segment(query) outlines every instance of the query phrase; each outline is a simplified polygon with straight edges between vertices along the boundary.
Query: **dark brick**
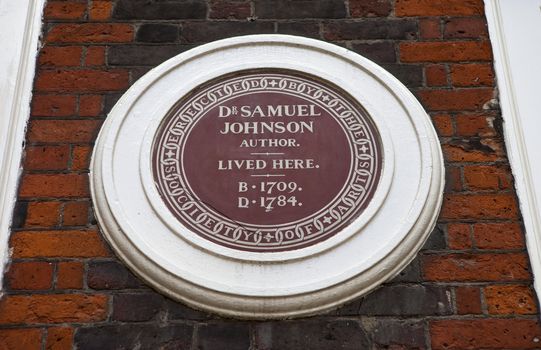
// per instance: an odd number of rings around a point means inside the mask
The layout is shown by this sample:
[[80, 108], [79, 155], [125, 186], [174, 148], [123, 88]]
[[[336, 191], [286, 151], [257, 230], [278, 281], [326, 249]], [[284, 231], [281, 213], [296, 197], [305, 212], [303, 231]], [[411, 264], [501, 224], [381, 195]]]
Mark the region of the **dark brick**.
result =
[[425, 348], [426, 341], [425, 337], [424, 326], [422, 322], [405, 320], [379, 319], [366, 318], [361, 320], [363, 327], [370, 336], [373, 345], [377, 345], [379, 347], [395, 349], [421, 349]]
[[152, 66], [147, 66], [143, 67], [137, 67], [130, 69], [130, 80], [132, 84], [135, 82], [152, 69]]
[[404, 39], [409, 40], [417, 38], [417, 22], [409, 19], [392, 20], [378, 19], [371, 19], [359, 21], [329, 22], [324, 25], [324, 37], [328, 40], [357, 40], [380, 39]]
[[247, 0], [209, 0], [210, 9], [209, 14], [209, 18], [216, 19], [246, 19], [250, 17], [251, 13], [251, 1]]
[[444, 38], [454, 39], [461, 38], [472, 38], [476, 39], [483, 38], [487, 38], [488, 34], [486, 20], [483, 18], [471, 18], [468, 17], [464, 18], [452, 18], [445, 20]]
[[307, 0], [292, 0], [257, 0], [255, 4], [255, 13], [258, 18], [266, 19], [270, 18], [277, 19], [310, 18], [346, 18], [346, 13], [345, 2], [342, 0], [321, 0], [317, 1]]
[[345, 350], [352, 349], [369, 349], [369, 341], [368, 336], [356, 321], [349, 320], [329, 321], [322, 319], [320, 320], [298, 321], [287, 321], [267, 323], [261, 323], [256, 326], [256, 343], [258, 349], [274, 349], [303, 350], [307, 349], [330, 350], [340, 349]]
[[82, 350], [124, 349], [149, 349], [178, 350], [191, 348], [192, 326], [183, 324], [170, 324], [165, 326], [132, 324], [83, 328], [78, 329], [74, 338], [75, 349]]
[[115, 93], [113, 94], [109, 94], [105, 95], [104, 104], [104, 113], [107, 114], [108, 114], [117, 102], [122, 96], [122, 94], [119, 94]]
[[[445, 173], [445, 181], [444, 192], [447, 193], [457, 192], [461, 191], [463, 187], [461, 171], [460, 167], [447, 165]], [[449, 134], [453, 134], [452, 122], [450, 120], [448, 130], [449, 128]], [[473, 121], [472, 123], [468, 123], [468, 127], [474, 127]]]
[[250, 342], [249, 325], [244, 323], [234, 323], [229, 322], [225, 323], [207, 324], [199, 327], [198, 331], [197, 350], [219, 350], [223, 349], [234, 350], [246, 350], [250, 348]]
[[207, 320], [212, 318], [213, 316], [193, 309], [173, 300], [168, 299], [157, 293], [147, 291], [139, 293], [126, 293], [118, 294], [113, 297], [113, 312], [112, 316], [113, 320], [129, 322], [130, 321], [147, 321], [165, 316], [170, 320]]
[[27, 217], [28, 209], [28, 202], [22, 201], [18, 201], [15, 205], [14, 207], [13, 216], [11, 227], [14, 228], [22, 228], [24, 225]]
[[138, 30], [136, 36], [136, 41], [157, 43], [174, 42], [178, 39], [179, 33], [179, 29], [176, 25], [162, 24], [142, 24]]
[[387, 63], [392, 63], [396, 62], [396, 54], [394, 44], [391, 42], [378, 42], [374, 43], [357, 43], [352, 45], [352, 50], [373, 61], [378, 64]]
[[89, 212], [89, 216], [88, 220], [90, 225], [96, 225], [98, 224], [96, 218], [94, 211], [91, 205]]
[[423, 250], [441, 250], [446, 248], [445, 229], [443, 225], [436, 225], [424, 245], [422, 249]]
[[194, 309], [183, 304], [169, 299], [165, 299], [164, 308], [166, 311], [169, 319], [174, 320], [204, 320], [216, 317]]
[[120, 263], [113, 261], [106, 261], [104, 262], [94, 262], [89, 264], [88, 271], [88, 287], [95, 289], [114, 289], [137, 288], [141, 286], [141, 282], [129, 271]]
[[450, 289], [441, 287], [414, 285], [385, 285], [368, 295], [361, 301], [360, 310], [360, 315], [395, 316], [437, 315], [447, 315], [452, 314], [452, 307], [450, 297]]
[[420, 266], [419, 259], [415, 258], [410, 264], [390, 281], [390, 283], [403, 282], [420, 282], [421, 278]]
[[362, 298], [358, 298], [354, 300], [349, 302], [337, 309], [333, 311], [329, 312], [329, 315], [345, 316], [354, 315], [359, 315], [360, 305]]
[[418, 87], [422, 86], [423, 82], [423, 78], [422, 67], [418, 65], [400, 64], [385, 64], [381, 66], [386, 69], [405, 85], [410, 88]]
[[279, 23], [277, 32], [281, 34], [297, 35], [314, 38], [320, 38], [319, 28], [319, 24], [315, 22], [287, 22], [283, 23]]
[[112, 319], [118, 321], [147, 321], [152, 319], [159, 313], [164, 300], [162, 296], [156, 293], [139, 293], [133, 294], [122, 294], [114, 295], [113, 300], [113, 310]]
[[187, 23], [182, 27], [181, 40], [182, 42], [191, 43], [201, 43], [235, 36], [255, 34], [266, 34], [274, 32], [274, 24], [269, 22], [226, 22], [220, 21], [218, 22], [193, 22]]
[[154, 66], [159, 64], [193, 47], [194, 46], [189, 45], [123, 45], [121, 46], [113, 46], [108, 49], [108, 61], [109, 65], [132, 66]]
[[205, 19], [207, 12], [207, 2], [203, 0], [170, 0], [166, 1], [132, 0], [119, 0], [116, 5], [113, 14], [113, 18], [120, 19], [159, 19], [163, 20], [172, 19]]
[[377, 17], [388, 16], [392, 9], [392, 5], [390, 0], [349, 0], [350, 13], [352, 17]]

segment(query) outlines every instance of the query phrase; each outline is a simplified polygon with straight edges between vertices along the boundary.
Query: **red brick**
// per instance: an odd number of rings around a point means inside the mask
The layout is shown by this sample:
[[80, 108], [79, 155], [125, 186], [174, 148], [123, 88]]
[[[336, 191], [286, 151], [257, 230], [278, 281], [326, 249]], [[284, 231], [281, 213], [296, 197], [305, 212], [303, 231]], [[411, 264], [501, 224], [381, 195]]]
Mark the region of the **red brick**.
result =
[[447, 86], [447, 71], [445, 65], [426, 65], [425, 68], [425, 73], [427, 86]]
[[435, 320], [430, 322], [430, 329], [432, 349], [526, 349], [541, 348], [541, 344], [538, 339], [541, 335], [541, 328], [536, 320], [522, 319], [471, 319], [469, 320]]
[[489, 61], [492, 57], [490, 44], [486, 41], [476, 42], [478, 41], [466, 41], [464, 42], [404, 42], [400, 44], [400, 55], [402, 62], [449, 62], [472, 61]]
[[88, 170], [91, 156], [92, 148], [88, 146], [73, 146], [72, 157], [72, 170]]
[[73, 329], [68, 327], [50, 327], [47, 331], [46, 350], [71, 350], [73, 341]]
[[442, 145], [444, 155], [446, 160], [450, 162], [487, 162], [500, 160], [504, 159], [504, 155], [503, 146], [498, 141], [491, 139], [482, 139], [480, 140], [465, 140], [455, 141], [451, 144]]
[[441, 38], [440, 18], [427, 18], [425, 19], [420, 19], [419, 23], [420, 39], [437, 39]]
[[431, 281], [451, 282], [478, 281], [505, 281], [528, 280], [531, 278], [528, 268], [529, 265], [527, 256], [522, 253], [492, 254], [458, 254], [436, 255], [427, 255], [423, 257], [423, 271], [425, 279]]
[[45, 262], [21, 262], [19, 263], [12, 263], [6, 275], [8, 285], [10, 290], [45, 290], [50, 289], [52, 285], [53, 267], [51, 263]]
[[100, 257], [109, 255], [106, 247], [96, 231], [20, 231], [12, 234], [11, 241], [11, 246], [13, 249], [13, 258], [19, 258], [52, 257]]
[[476, 223], [473, 227], [474, 237], [476, 245], [479, 249], [524, 249], [524, 237], [520, 225], [517, 223]]
[[27, 209], [27, 213], [25, 221], [25, 227], [53, 227], [58, 225], [60, 221], [60, 210], [61, 202], [30, 202]]
[[64, 142], [87, 143], [93, 141], [97, 135], [102, 122], [99, 120], [32, 120], [28, 133], [28, 142], [53, 143]]
[[105, 64], [105, 47], [101, 46], [92, 46], [87, 48], [85, 59], [85, 65], [88, 66], [100, 66]]
[[387, 0], [349, 0], [349, 4], [350, 12], [351, 17], [384, 17], [389, 15], [392, 9], [391, 1]]
[[447, 166], [445, 174], [445, 192], [447, 193], [454, 192], [458, 192], [462, 191], [462, 182], [461, 171], [460, 167], [451, 166]]
[[46, 70], [39, 72], [36, 80], [35, 87], [38, 91], [65, 92], [65, 91], [74, 92], [91, 92], [114, 91], [123, 90], [127, 88], [129, 83], [129, 76], [127, 71], [123, 70], [111, 70], [107, 71], [97, 70]]
[[40, 329], [24, 328], [22, 329], [0, 329], [0, 349], [5, 350], [36, 350], [41, 348], [41, 343], [42, 335]]
[[481, 110], [485, 104], [493, 98], [494, 90], [487, 88], [480, 88], [476, 89], [444, 90], [427, 90], [419, 91], [418, 95], [421, 101], [425, 106], [427, 108], [434, 111], [442, 111], [446, 110], [451, 111], [474, 110]]
[[432, 116], [432, 120], [437, 131], [440, 136], [452, 136], [453, 134], [453, 126], [451, 116], [447, 114], [438, 114]]
[[464, 178], [466, 186], [471, 190], [505, 190], [511, 188], [511, 177], [510, 168], [499, 166], [485, 166], [464, 166]]
[[515, 198], [512, 194], [477, 194], [473, 195], [453, 194], [445, 194], [443, 204], [440, 216], [445, 219], [515, 219], [519, 216]]
[[452, 64], [451, 67], [451, 78], [453, 86], [494, 86], [494, 74], [491, 65], [485, 64]]
[[32, 107], [32, 116], [58, 117], [71, 116], [75, 114], [76, 108], [76, 97], [72, 95], [44, 95], [36, 94], [33, 96]]
[[67, 165], [70, 151], [68, 146], [30, 146], [26, 148], [25, 162], [24, 166], [25, 170], [58, 170], [67, 169]]
[[86, 7], [85, 3], [69, 1], [48, 1], [44, 11], [44, 16], [48, 19], [73, 20], [78, 19], [82, 19], [85, 13]]
[[27, 174], [23, 176], [20, 192], [20, 197], [24, 198], [41, 197], [61, 198], [70, 197], [89, 197], [88, 180], [88, 174]]
[[47, 35], [46, 40], [47, 42], [70, 43], [118, 43], [129, 42], [133, 40], [134, 32], [132, 25], [128, 24], [117, 24], [87, 23], [81, 24], [58, 24], [51, 29]]
[[39, 64], [43, 65], [56, 66], [79, 66], [81, 63], [82, 51], [82, 47], [78, 46], [55, 47], [49, 46], [45, 46], [41, 51], [39, 58]]
[[462, 15], [466, 16], [471, 15], [484, 15], [484, 8], [482, 0], [396, 0], [395, 5], [395, 12], [397, 16], [458, 16]]
[[482, 314], [481, 303], [480, 289], [476, 287], [458, 287], [455, 289], [456, 299], [457, 311], [459, 315], [470, 314]]
[[470, 17], [465, 18], [451, 18], [445, 21], [444, 38], [454, 39], [459, 38], [481, 38], [486, 39], [488, 36], [486, 21], [482, 18]]
[[94, 117], [100, 115], [102, 110], [103, 97], [100, 95], [80, 95], [79, 110], [79, 116], [88, 117]]
[[249, 1], [240, 1], [218, 0], [212, 0], [210, 3], [210, 7], [209, 18], [218, 19], [245, 19], [251, 16], [251, 6]]
[[56, 289], [81, 289], [83, 286], [83, 278], [84, 268], [82, 262], [59, 262], [58, 265], [57, 276]]
[[458, 250], [469, 249], [472, 247], [471, 236], [471, 229], [469, 224], [461, 224], [450, 223], [448, 226], [448, 245], [450, 249]]
[[105, 319], [107, 315], [107, 297], [103, 295], [58, 294], [52, 295], [11, 295], [6, 297], [0, 301], [0, 324], [17, 324], [22, 323], [26, 324], [41, 323], [90, 322], [101, 321]]
[[492, 285], [484, 288], [485, 301], [490, 314], [506, 315], [517, 314], [536, 314], [537, 310], [536, 303], [533, 291], [528, 286], [518, 285]]
[[63, 215], [63, 226], [77, 226], [86, 225], [88, 222], [88, 218], [89, 202], [70, 202], [65, 204]]
[[442, 145], [444, 155], [446, 160], [450, 162], [473, 162], [494, 161], [498, 159], [498, 156], [494, 153], [489, 153], [467, 147], [463, 147], [462, 145]]
[[497, 136], [493, 125], [493, 121], [495, 117], [489, 115], [481, 114], [475, 114], [473, 115], [460, 115], [455, 118], [456, 122], [456, 126], [457, 134], [461, 136], [475, 136], [486, 137]]
[[104, 21], [110, 19], [112, 11], [113, 5], [113, 1], [107, 1], [93, 0], [91, 6], [89, 10], [89, 19], [92, 21]]

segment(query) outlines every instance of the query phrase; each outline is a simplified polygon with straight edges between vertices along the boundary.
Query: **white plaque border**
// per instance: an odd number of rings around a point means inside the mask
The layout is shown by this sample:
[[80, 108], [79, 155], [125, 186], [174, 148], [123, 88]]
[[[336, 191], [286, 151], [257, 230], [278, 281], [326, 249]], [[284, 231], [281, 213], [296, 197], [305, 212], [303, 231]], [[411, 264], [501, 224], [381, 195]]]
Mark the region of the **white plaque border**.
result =
[[[152, 70], [127, 91], [111, 112], [96, 142], [91, 167], [91, 189], [96, 215], [103, 233], [119, 257], [139, 276], [162, 293], [197, 308], [231, 317], [255, 319], [290, 318], [310, 315], [337, 307], [347, 301], [369, 292], [398, 273], [413, 259], [433, 228], [441, 205], [444, 180], [443, 162], [440, 146], [429, 117], [407, 88], [379, 66], [346, 49], [312, 39], [281, 35], [255, 35], [227, 39], [204, 45], [175, 57]], [[201, 83], [227, 73], [254, 68], [284, 68], [316, 75], [342, 88], [359, 101], [373, 119], [382, 138], [384, 157], [384, 166], [380, 183], [372, 201], [351, 227], [321, 243], [299, 250], [271, 253], [254, 253], [235, 250], [211, 243], [185, 230], [165, 207], [156, 206], [153, 190], [149, 190], [151, 136], [160, 120], [176, 101]]]

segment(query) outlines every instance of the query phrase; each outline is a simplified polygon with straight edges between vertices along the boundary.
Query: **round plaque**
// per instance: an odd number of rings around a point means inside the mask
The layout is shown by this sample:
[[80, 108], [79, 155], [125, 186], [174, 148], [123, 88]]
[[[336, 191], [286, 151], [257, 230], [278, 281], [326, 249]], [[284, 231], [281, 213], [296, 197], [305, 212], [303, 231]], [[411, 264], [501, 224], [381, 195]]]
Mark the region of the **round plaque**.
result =
[[359, 104], [338, 88], [309, 76], [283, 71], [258, 70], [238, 73], [233, 76], [219, 78], [197, 89], [186, 98], [182, 99], [165, 117], [154, 141], [152, 161], [155, 182], [166, 205], [181, 223], [200, 236], [212, 242], [234, 249], [258, 252], [274, 252], [298, 249], [316, 244], [338, 233], [361, 214], [373, 196], [381, 173], [382, 157], [380, 140], [372, 121]]
[[100, 228], [118, 256], [140, 277], [164, 294], [197, 308], [232, 317], [262, 319], [306, 316], [334, 308], [351, 299], [367, 293], [402, 270], [413, 259], [433, 227], [442, 201], [443, 165], [439, 144], [429, 117], [406, 87], [377, 65], [345, 49], [312, 39], [279, 35], [258, 35], [227, 39], [202, 46], [171, 59], [145, 75], [127, 91], [112, 110], [98, 137], [91, 166], [91, 191]]

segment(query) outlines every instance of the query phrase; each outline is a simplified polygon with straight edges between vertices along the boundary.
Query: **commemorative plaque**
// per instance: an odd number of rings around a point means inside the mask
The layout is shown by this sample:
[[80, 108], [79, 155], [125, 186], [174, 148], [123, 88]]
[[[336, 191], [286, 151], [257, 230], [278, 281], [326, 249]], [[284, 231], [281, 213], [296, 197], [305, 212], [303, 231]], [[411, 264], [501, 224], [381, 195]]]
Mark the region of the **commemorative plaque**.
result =
[[258, 252], [274, 252], [296, 249], [312, 245], [338, 233], [346, 225], [360, 215], [375, 192], [381, 171], [382, 159], [380, 139], [372, 122], [361, 106], [337, 88], [313, 78], [285, 71], [260, 71], [240, 72], [233, 76], [220, 78], [198, 89], [177, 104], [166, 116], [154, 142], [153, 156], [154, 178], [163, 199], [178, 220], [205, 239], [230, 248]]
[[413, 259], [433, 227], [442, 201], [443, 169], [440, 147], [429, 117], [406, 87], [377, 65], [345, 49], [312, 39], [279, 35], [258, 35], [227, 39], [198, 47], [171, 59], [148, 73], [126, 92], [108, 116], [97, 141], [91, 164], [91, 187], [96, 213], [102, 232], [118, 256], [133, 272], [158, 291], [196, 308], [237, 318], [270, 319], [306, 316], [335, 308], [347, 301], [367, 293], [402, 270]]

